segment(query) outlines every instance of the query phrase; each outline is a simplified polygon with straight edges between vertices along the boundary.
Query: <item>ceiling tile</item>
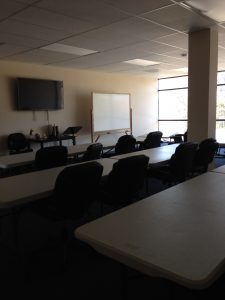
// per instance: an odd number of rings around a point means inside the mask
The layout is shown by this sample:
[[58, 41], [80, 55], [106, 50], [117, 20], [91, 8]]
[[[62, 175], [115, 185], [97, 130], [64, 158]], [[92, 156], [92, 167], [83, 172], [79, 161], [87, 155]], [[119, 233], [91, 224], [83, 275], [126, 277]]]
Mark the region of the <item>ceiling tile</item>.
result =
[[225, 12], [224, 14], [225, 8], [225, 2], [222, 0], [192, 0], [190, 1], [185, 1], [186, 4], [191, 6], [192, 7], [199, 10], [200, 11], [205, 15], [206, 15], [211, 18], [216, 20], [219, 22], [221, 22], [225, 21]]
[[147, 13], [142, 15], [142, 17], [147, 19], [169, 27], [177, 30], [187, 32], [197, 30], [199, 30], [203, 28], [206, 28], [215, 24], [216, 23], [194, 12], [184, 8], [176, 4], [170, 6], [153, 12]]
[[47, 28], [40, 26], [29, 24], [22, 22], [10, 19], [11, 20], [7, 20], [0, 23], [0, 32], [2, 32], [21, 35], [27, 37], [35, 38], [44, 40], [49, 41], [57, 41], [60, 39], [68, 37], [69, 33], [68, 33], [61, 31]]
[[36, 6], [47, 9], [51, 11], [61, 13], [67, 16], [74, 18], [78, 18], [78, 19], [87, 21], [99, 26], [122, 20], [128, 17], [128, 15], [115, 8], [100, 2], [96, 0], [63, 0], [65, 1], [57, 0], [42, 0], [36, 4]]
[[91, 24], [80, 20], [65, 16], [62, 15], [57, 13], [53, 13], [39, 8], [31, 7], [30, 7], [17, 14], [12, 18], [14, 19], [23, 22], [25, 22], [36, 25], [42, 26], [53, 29], [60, 30], [75, 34], [83, 32], [91, 29], [95, 27]]
[[[64, 65], [76, 67], [81, 68], [89, 68], [97, 66], [101, 66], [107, 64], [114, 63], [118, 63], [122, 62], [126, 60], [137, 58], [137, 55], [139, 55], [139, 58], [142, 58], [148, 54], [142, 51], [138, 53], [129, 48], [120, 48], [113, 50], [109, 51], [85, 56], [72, 60], [68, 62], [63, 62], [62, 65]], [[61, 63], [58, 64], [61, 65]]]
[[31, 48], [34, 47], [34, 48], [39, 47], [46, 45], [47, 42], [45, 40], [41, 40], [29, 37], [25, 37], [17, 34], [12, 34], [1, 32], [0, 33], [0, 42], [3, 42], [9, 44], [13, 44], [17, 46], [23, 46]]
[[167, 0], [160, 0], [156, 1], [142, 0], [137, 1], [133, 0], [105, 0], [105, 2], [110, 4], [115, 7], [132, 14], [138, 14], [151, 11], [171, 4], [171, 1]]
[[174, 34], [173, 34], [158, 38], [154, 40], [158, 42], [167, 45], [169, 45], [180, 48], [188, 50], [188, 35], [184, 33], [176, 33]]
[[157, 61], [162, 63], [173, 64], [177, 66], [181, 66], [183, 67], [187, 66], [187, 60], [181, 59], [176, 59], [176, 58], [165, 55], [151, 54], [144, 59], [148, 59], [153, 61]]
[[144, 41], [144, 40], [137, 37], [136, 36], [132, 37], [122, 33], [118, 35], [117, 34], [113, 35], [109, 35], [103, 38], [104, 37], [97, 36], [92, 38], [85, 34], [83, 35], [76, 36], [66, 39], [64, 39], [61, 43], [65, 44], [79, 47], [86, 48], [98, 51], [103, 51], [112, 49], [124, 46], [128, 44], [132, 44], [137, 42]]
[[171, 29], [166, 28], [157, 24], [151, 22], [147, 20], [145, 20], [138, 18], [134, 17], [129, 19], [109, 25], [108, 28], [125, 33], [134, 35], [144, 39], [151, 40], [167, 35], [174, 33], [175, 33], [175, 31]]
[[15, 1], [27, 4], [32, 4], [38, 1], [36, 0], [17, 0]]
[[49, 51], [38, 49], [40, 50], [32, 50], [25, 53], [24, 53], [10, 57], [11, 60], [18, 60], [26, 62], [36, 63], [45, 64], [50, 64], [54, 62], [65, 60], [68, 60], [75, 57], [75, 55], [64, 54], [60, 53], [56, 53]]
[[128, 71], [132, 70], [143, 69], [143, 67], [139, 66], [131, 65], [124, 63], [117, 63], [113, 64], [108, 64], [101, 66], [95, 67], [96, 70], [104, 70], [113, 72]]
[[160, 44], [160, 43], [153, 41], [143, 41], [145, 42], [140, 42], [133, 45], [132, 46], [133, 49], [142, 50], [142, 51], [151, 52], [162, 54], [167, 52], [171, 52], [176, 50], [178, 48], [168, 45]]
[[1, 8], [0, 11], [0, 20], [4, 19], [8, 17], [12, 14], [17, 13], [15, 12], [19, 11], [25, 7], [26, 7], [26, 5], [21, 3], [16, 2], [18, 1], [6, 0], [8, 1], [0, 1]]
[[179, 59], [186, 60], [187, 62], [188, 58], [188, 51], [184, 50], [186, 51], [179, 49], [175, 49], [177, 50], [169, 51], [163, 54], [169, 57], [173, 57]]
[[18, 46], [10, 44], [4, 44], [0, 46], [0, 58], [4, 58], [3, 57], [7, 58], [11, 55], [18, 53], [20, 53], [29, 49], [30, 48], [19, 46]]
[[106, 42], [105, 43], [108, 48], [117, 48], [117, 47], [129, 44], [133, 44], [140, 41], [144, 41], [144, 39], [139, 36], [135, 35], [132, 35], [130, 31], [130, 33], [124, 32], [115, 27], [115, 28], [110, 27], [112, 26], [106, 26], [104, 27], [99, 29], [93, 30], [83, 34], [77, 38], [82, 37], [93, 40], [98, 41], [102, 43]]

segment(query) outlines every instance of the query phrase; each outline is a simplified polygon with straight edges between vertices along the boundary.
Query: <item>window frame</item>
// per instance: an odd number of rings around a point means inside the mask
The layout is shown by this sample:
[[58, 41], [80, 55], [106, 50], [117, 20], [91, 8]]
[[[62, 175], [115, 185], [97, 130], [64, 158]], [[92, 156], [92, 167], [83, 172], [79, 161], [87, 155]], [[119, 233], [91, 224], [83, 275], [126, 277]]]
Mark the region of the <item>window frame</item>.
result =
[[[160, 112], [159, 107], [159, 101], [160, 103], [159, 97], [160, 91], [165, 91], [182, 90], [187, 90], [188, 92], [188, 83], [186, 87], [173, 88], [169, 88], [161, 89], [159, 87], [159, 81], [161, 80], [174, 78], [187, 77], [188, 80], [188, 75], [181, 75], [179, 76], [174, 76], [168, 77], [158, 78], [158, 131], [160, 126], [159, 127], [160, 122], [180, 122], [180, 121], [184, 122], [188, 122], [188, 118], [184, 119], [160, 119], [159, 116]], [[188, 99], [187, 100], [188, 102]], [[188, 103], [187, 104], [188, 106]], [[188, 107], [187, 108], [188, 110]]]

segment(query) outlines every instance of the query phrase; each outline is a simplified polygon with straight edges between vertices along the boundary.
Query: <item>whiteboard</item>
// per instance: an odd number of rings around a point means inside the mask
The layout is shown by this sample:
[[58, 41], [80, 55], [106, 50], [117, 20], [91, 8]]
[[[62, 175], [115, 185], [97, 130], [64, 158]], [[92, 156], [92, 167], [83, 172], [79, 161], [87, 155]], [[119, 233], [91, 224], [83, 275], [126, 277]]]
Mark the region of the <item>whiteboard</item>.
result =
[[125, 129], [131, 129], [131, 122], [130, 117], [131, 119], [130, 106], [130, 94], [118, 94], [96, 93], [92, 93], [92, 132], [107, 132]]

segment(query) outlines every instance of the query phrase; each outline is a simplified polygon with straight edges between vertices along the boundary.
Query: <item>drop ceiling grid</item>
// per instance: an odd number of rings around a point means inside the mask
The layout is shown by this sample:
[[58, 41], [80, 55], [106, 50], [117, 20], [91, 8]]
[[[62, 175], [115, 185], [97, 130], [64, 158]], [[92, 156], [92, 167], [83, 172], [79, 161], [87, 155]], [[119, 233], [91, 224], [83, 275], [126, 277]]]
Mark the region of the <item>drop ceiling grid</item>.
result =
[[[1, 60], [5, 54], [7, 59], [18, 60], [45, 64], [60, 65], [68, 67], [85, 68], [91, 68], [109, 65], [113, 69], [112, 63], [116, 63], [114, 69], [119, 69], [122, 60], [137, 58], [148, 58], [152, 60], [158, 59], [161, 64], [158, 68], [175, 65], [182, 66], [188, 63], [180, 58], [181, 53], [188, 48], [188, 36], [186, 32], [192, 28], [202, 28], [215, 24], [215, 22], [180, 6], [181, 1], [169, 0], [140, 0], [136, 1], [126, 0], [43, 0], [39, 1], [25, 0], [4, 0], [0, 13], [0, 42], [6, 42], [0, 48]], [[101, 53], [81, 57], [71, 56], [57, 52], [45, 53], [45, 51], [38, 48], [56, 42], [98, 51]], [[220, 37], [221, 46], [224, 46], [224, 39]], [[224, 36], [222, 30], [219, 36]], [[7, 54], [4, 49], [9, 49]]]

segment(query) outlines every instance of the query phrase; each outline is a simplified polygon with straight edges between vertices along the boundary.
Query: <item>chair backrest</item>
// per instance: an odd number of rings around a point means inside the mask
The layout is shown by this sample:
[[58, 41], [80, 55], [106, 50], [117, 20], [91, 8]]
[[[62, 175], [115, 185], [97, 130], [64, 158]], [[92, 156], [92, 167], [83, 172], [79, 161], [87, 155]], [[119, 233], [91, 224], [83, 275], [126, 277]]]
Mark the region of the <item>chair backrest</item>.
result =
[[206, 172], [208, 168], [209, 162], [210, 164], [213, 160], [215, 154], [218, 150], [219, 146], [219, 143], [217, 143], [216, 139], [212, 138], [208, 138], [206, 139], [205, 139], [200, 143], [197, 151], [196, 154], [194, 162], [194, 168], [202, 168], [202, 172]]
[[148, 149], [158, 147], [160, 146], [162, 136], [162, 132], [160, 131], [153, 131], [155, 132], [150, 132], [145, 139], [143, 143], [143, 147], [146, 149]]
[[129, 153], [130, 152], [134, 152], [136, 149], [136, 139], [131, 135], [122, 135], [118, 140], [115, 146], [115, 151], [116, 155], [121, 154]]
[[184, 142], [187, 142], [187, 131], [186, 131], [183, 136]]
[[87, 211], [89, 206], [95, 199], [95, 194], [98, 189], [103, 170], [103, 166], [97, 162], [94, 161], [85, 163], [77, 164], [64, 168], [57, 177], [55, 184], [53, 200], [54, 198], [56, 209], [60, 215], [66, 218], [82, 218]]
[[97, 143], [89, 145], [87, 149], [82, 158], [82, 161], [86, 161], [93, 160], [101, 158], [103, 149], [103, 145], [100, 143]]
[[188, 143], [183, 143], [179, 145], [176, 149], [174, 154], [171, 156], [170, 163], [170, 167], [174, 177], [181, 181], [186, 179], [186, 177], [190, 175], [192, 171], [195, 157], [198, 145], [197, 143], [187, 142]]
[[137, 195], [138, 191], [142, 188], [146, 176], [149, 159], [149, 157], [142, 155], [133, 156], [121, 159], [114, 163], [113, 168], [108, 177], [107, 188], [114, 199], [116, 205], [123, 205], [121, 206], [127, 205], [132, 198]]
[[7, 139], [8, 147], [10, 154], [23, 152], [32, 151], [29, 147], [29, 143], [26, 137], [23, 133], [19, 133], [20, 132], [16, 133], [9, 134]]
[[64, 165], [67, 163], [68, 151], [67, 147], [63, 146], [52, 146], [48, 147], [41, 148], [36, 152], [35, 159], [35, 165], [36, 169], [40, 170], [44, 169], [51, 168]]
[[182, 143], [183, 141], [182, 135], [180, 134], [177, 134], [173, 135], [174, 144], [175, 143]]

